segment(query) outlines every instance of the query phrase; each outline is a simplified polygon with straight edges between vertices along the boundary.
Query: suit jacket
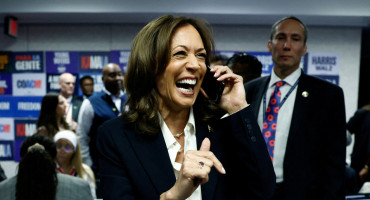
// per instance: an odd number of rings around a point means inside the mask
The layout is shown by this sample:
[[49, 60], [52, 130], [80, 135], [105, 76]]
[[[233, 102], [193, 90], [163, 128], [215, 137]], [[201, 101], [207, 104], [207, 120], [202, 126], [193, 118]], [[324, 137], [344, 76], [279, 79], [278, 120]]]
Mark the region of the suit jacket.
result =
[[[275, 176], [272, 165], [267, 152], [267, 148], [254, 117], [251, 109], [247, 107], [241, 111], [219, 121], [211, 132], [207, 125], [196, 118], [196, 134], [198, 150], [203, 139], [207, 136], [211, 141], [211, 150], [223, 164], [227, 175], [221, 175], [213, 167], [209, 175], [209, 181], [201, 187], [203, 200], [212, 199], [268, 199], [273, 193], [275, 182]], [[163, 136], [161, 132], [154, 136], [143, 135], [134, 131], [124, 120], [122, 116], [106, 122], [99, 127], [97, 145], [100, 154], [101, 180], [104, 200], [135, 199], [159, 199], [160, 194], [170, 189], [174, 184], [176, 180]]]
[[[284, 179], [284, 188], [287, 199], [344, 199], [344, 183], [346, 147], [346, 124], [344, 98], [342, 89], [328, 82], [302, 73], [298, 86], [287, 144], [283, 167]], [[247, 102], [251, 104], [257, 117], [261, 102], [271, 76], [266, 76], [245, 84]], [[301, 94], [305, 91], [309, 93], [306, 98]]]
[[[57, 173], [58, 181], [56, 196], [56, 200], [92, 200], [90, 189], [88, 182], [80, 178], [75, 177], [68, 175], [61, 174]], [[15, 200], [16, 185], [17, 181], [17, 176], [8, 179], [0, 183], [0, 188], [1, 200]]]
[[73, 106], [72, 109], [72, 118], [76, 123], [78, 120], [78, 116], [80, 108], [82, 104], [83, 100], [82, 95], [81, 97], [79, 96], [73, 96], [71, 102]]

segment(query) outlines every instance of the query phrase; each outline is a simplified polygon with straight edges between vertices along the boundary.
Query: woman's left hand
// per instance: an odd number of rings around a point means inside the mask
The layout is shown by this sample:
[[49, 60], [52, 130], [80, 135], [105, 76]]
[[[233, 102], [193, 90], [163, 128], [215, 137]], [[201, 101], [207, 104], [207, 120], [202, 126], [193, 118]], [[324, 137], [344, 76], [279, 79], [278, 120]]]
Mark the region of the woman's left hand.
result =
[[214, 66], [211, 70], [211, 72], [214, 72], [214, 76], [218, 81], [222, 81], [225, 83], [225, 87], [219, 105], [221, 108], [225, 110], [230, 114], [234, 113], [246, 107], [248, 104], [246, 100], [245, 91], [243, 83], [243, 79], [242, 77], [238, 75], [233, 73], [230, 68], [226, 66], [222, 66], [218, 65], [219, 66]]

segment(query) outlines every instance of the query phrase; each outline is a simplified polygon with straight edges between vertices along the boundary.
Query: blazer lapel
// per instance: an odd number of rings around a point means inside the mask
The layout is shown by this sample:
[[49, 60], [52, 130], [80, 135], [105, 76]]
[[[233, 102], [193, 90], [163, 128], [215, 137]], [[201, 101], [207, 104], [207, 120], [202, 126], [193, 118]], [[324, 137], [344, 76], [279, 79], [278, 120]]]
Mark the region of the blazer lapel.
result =
[[256, 98], [254, 98], [252, 102], [250, 102], [254, 109], [254, 113], [257, 119], [258, 115], [258, 114], [262, 100], [263, 97], [265, 93], [267, 87], [270, 80], [270, 76], [266, 77], [261, 80], [261, 87], [259, 87], [259, 89], [256, 94], [255, 93]]
[[129, 139], [137, 155], [137, 157], [141, 162], [153, 184], [153, 185], [157, 190], [159, 195], [172, 187], [176, 180], [166, 146], [164, 139], [161, 132], [154, 136], [148, 136], [140, 135], [136, 133], [130, 135]]
[[[292, 143], [298, 143], [296, 142], [301, 140], [299, 139], [295, 138], [300, 136], [298, 134], [302, 133], [302, 129], [304, 129], [306, 123], [304, 123], [310, 119], [307, 119], [307, 113], [310, 113], [310, 109], [313, 109], [311, 104], [313, 96], [314, 91], [312, 91], [312, 87], [306, 75], [302, 72], [297, 89], [296, 97], [293, 110], [292, 119], [290, 127], [289, 133], [286, 150], [286, 153], [285, 157], [288, 158], [290, 154], [291, 148], [291, 147], [295, 145]], [[285, 159], [284, 164], [285, 165], [287, 159]], [[301, 114], [304, 113], [306, 114]]]
[[[196, 129], [197, 147], [199, 151], [201, 144], [203, 140], [207, 137], [210, 139], [211, 143], [211, 150], [218, 159], [220, 155], [220, 152], [218, 151], [219, 147], [215, 146], [214, 142], [212, 147], [212, 141], [217, 138], [215, 138], [215, 136], [220, 133], [214, 133], [213, 130], [209, 130], [209, 126], [204, 123], [198, 120], [196, 122]], [[213, 199], [213, 197], [215, 193], [216, 185], [217, 185], [218, 177], [219, 172], [214, 168], [216, 167], [212, 167], [209, 176], [209, 181], [205, 184], [201, 185], [202, 194], [202, 198], [205, 199]]]

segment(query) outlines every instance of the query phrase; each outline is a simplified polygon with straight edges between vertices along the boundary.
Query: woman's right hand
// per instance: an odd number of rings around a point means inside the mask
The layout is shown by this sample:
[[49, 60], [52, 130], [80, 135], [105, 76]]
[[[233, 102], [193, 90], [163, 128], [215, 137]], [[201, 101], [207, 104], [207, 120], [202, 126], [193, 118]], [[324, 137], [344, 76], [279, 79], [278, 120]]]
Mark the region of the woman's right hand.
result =
[[198, 186], [207, 182], [209, 178], [208, 176], [213, 166], [222, 174], [226, 173], [222, 165], [222, 164], [210, 150], [210, 140], [206, 137], [202, 142], [201, 146], [199, 151], [187, 151], [185, 155], [179, 175], [179, 176], [175, 184], [172, 188], [161, 195], [161, 200], [178, 199], [185, 199], [189, 197], [196, 190]]

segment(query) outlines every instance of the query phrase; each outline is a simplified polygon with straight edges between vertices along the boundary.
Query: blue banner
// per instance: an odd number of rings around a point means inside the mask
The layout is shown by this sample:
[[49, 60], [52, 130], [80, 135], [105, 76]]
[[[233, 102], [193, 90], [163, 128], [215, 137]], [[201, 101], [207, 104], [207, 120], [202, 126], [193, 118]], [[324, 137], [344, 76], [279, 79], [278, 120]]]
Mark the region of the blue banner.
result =
[[130, 54], [131, 51], [129, 50], [121, 50], [123, 51], [117, 50], [115, 50], [110, 52], [110, 62], [117, 64], [120, 66], [123, 73], [126, 73], [127, 69], [127, 64]]
[[78, 73], [79, 65], [79, 53], [75, 51], [48, 51], [45, 53], [46, 61], [46, 71], [47, 73], [60, 74], [66, 72], [73, 73], [71, 74], [76, 74]]
[[3, 73], [5, 74], [0, 74], [0, 95], [12, 95], [12, 76], [11, 74], [7, 74]]
[[79, 72], [90, 73], [97, 72], [101, 73], [104, 66], [109, 63], [110, 52], [80, 52], [80, 68]]
[[35, 119], [15, 119], [14, 122], [14, 128], [15, 140], [23, 140], [27, 137], [32, 136], [37, 130], [37, 118], [33, 118]]
[[13, 112], [12, 108], [15, 106], [12, 106], [12, 100], [16, 97], [8, 96], [4, 96], [0, 95], [0, 117], [13, 117], [14, 110]]
[[24, 72], [30, 73], [28, 72], [37, 73], [41, 73], [45, 71], [44, 69], [43, 58], [43, 52], [14, 52], [12, 55], [13, 68], [13, 72], [16, 73], [26, 73]]
[[38, 118], [41, 107], [41, 102], [43, 97], [39, 96], [24, 96], [20, 97], [10, 96], [0, 96], [0, 117], [8, 117], [29, 118]]
[[14, 159], [13, 150], [13, 141], [0, 141], [0, 160], [12, 160]]

